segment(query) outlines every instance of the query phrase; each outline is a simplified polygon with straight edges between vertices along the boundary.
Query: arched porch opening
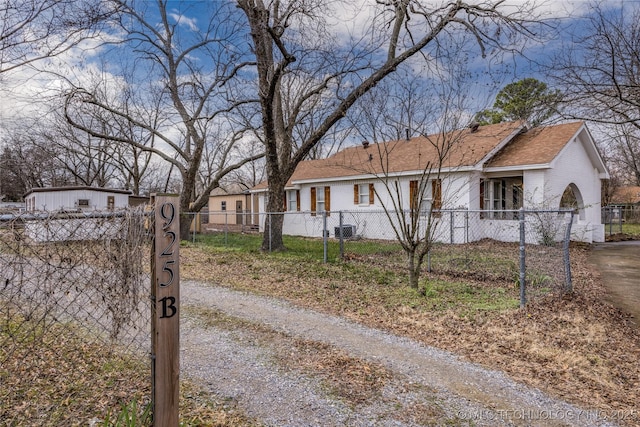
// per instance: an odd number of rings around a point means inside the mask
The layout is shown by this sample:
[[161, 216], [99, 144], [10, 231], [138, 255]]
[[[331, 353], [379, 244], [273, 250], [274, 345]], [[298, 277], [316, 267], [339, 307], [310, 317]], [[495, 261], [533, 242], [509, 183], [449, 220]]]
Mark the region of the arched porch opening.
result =
[[585, 211], [583, 199], [582, 195], [578, 187], [574, 183], [570, 183], [565, 189], [561, 197], [560, 202], [560, 209], [569, 208], [578, 209], [578, 216], [580, 220], [585, 220]]

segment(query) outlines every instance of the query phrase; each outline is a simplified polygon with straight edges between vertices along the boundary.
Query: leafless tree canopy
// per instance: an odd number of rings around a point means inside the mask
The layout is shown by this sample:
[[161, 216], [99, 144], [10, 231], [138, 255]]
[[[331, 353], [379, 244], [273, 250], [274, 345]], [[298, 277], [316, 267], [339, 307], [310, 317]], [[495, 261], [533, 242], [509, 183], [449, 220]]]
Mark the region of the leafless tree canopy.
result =
[[[150, 153], [168, 164], [179, 173], [182, 182], [181, 195], [181, 208], [183, 212], [201, 209], [208, 201], [208, 195], [226, 174], [261, 156], [261, 151], [245, 158], [236, 149], [237, 143], [244, 135], [243, 129], [231, 128], [229, 114], [239, 105], [249, 101], [230, 100], [227, 85], [234, 76], [246, 66], [235, 47], [240, 44], [238, 37], [242, 34], [241, 23], [234, 18], [235, 9], [223, 2], [208, 2], [206, 15], [199, 17], [197, 24], [186, 16], [193, 3], [185, 2], [178, 5], [168, 5], [165, 1], [147, 2], [111, 1], [119, 11], [116, 23], [124, 35], [123, 41], [113, 48], [132, 58], [131, 62], [121, 64], [122, 72], [116, 82], [99, 79], [90, 86], [76, 84], [67, 94], [65, 112], [68, 122], [93, 137], [110, 141], [140, 153]], [[183, 231], [188, 226], [188, 218], [184, 217]]]
[[589, 3], [590, 12], [584, 23], [584, 27], [578, 26], [568, 44], [554, 60], [554, 64], [549, 71], [556, 85], [562, 88], [567, 106], [564, 112], [567, 117], [580, 119], [602, 124], [605, 129], [606, 141], [604, 145], [612, 172], [620, 177], [622, 182], [640, 184], [640, 78], [640, 10], [621, 2], [614, 7], [606, 2], [598, 3]]
[[567, 96], [566, 100], [573, 108], [573, 116], [605, 123], [630, 123], [634, 126], [640, 128], [640, 12], [637, 8], [630, 10], [624, 7], [616, 9], [605, 8], [606, 4], [591, 4], [592, 12], [587, 19], [586, 30], [573, 36], [565, 50], [557, 57], [552, 71], [557, 83], [561, 84]]
[[[266, 163], [269, 186], [269, 212], [281, 212], [285, 184], [297, 166], [325, 136], [347, 113], [357, 100], [396, 70], [399, 65], [419, 54], [428, 62], [437, 63], [440, 53], [447, 50], [447, 40], [464, 33], [471, 35], [478, 47], [479, 55], [484, 56], [496, 49], [518, 49], [516, 38], [530, 34], [527, 28], [528, 20], [533, 20], [532, 11], [523, 3], [516, 9], [503, 9], [504, 3], [484, 1], [468, 3], [461, 1], [444, 2], [439, 5], [412, 0], [378, 1], [376, 10], [361, 28], [350, 28], [346, 34], [339, 34], [333, 24], [340, 18], [330, 13], [353, 3], [312, 0], [282, 1], [238, 0], [238, 4], [244, 13], [251, 30], [252, 49], [257, 67], [258, 82], [256, 90], [260, 103], [260, 135], [266, 150]], [[283, 248], [281, 237], [281, 221], [275, 221], [273, 232], [264, 233], [273, 240], [263, 242], [263, 246]]]
[[50, 58], [66, 51], [77, 45], [82, 41], [92, 37], [99, 31], [104, 20], [114, 12], [107, 2], [80, 0], [0, 0], [0, 73], [15, 69], [42, 59]]

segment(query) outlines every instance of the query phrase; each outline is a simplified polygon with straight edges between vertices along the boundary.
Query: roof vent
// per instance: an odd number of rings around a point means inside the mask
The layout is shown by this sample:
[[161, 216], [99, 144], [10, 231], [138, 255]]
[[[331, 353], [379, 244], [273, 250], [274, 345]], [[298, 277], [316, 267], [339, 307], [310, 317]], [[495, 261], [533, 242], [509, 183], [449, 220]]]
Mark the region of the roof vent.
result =
[[468, 127], [470, 128], [471, 133], [473, 133], [477, 132], [480, 125], [479, 123], [474, 121], [475, 122], [470, 123]]
[[366, 149], [368, 148], [369, 144], [369, 142], [365, 140], [363, 141], [362, 142], [362, 146]]

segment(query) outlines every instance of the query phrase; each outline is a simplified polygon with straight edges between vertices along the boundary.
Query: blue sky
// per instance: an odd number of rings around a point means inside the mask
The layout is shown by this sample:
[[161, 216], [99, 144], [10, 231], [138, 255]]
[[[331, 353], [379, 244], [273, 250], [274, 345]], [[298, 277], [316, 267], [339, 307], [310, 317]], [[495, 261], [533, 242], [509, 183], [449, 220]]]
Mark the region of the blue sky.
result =
[[[589, 1], [541, 0], [536, 11], [551, 22], [561, 24], [558, 34], [540, 34], [546, 41], [539, 44], [531, 43], [524, 53], [527, 58], [505, 56], [488, 61], [476, 56], [468, 55], [469, 69], [477, 78], [475, 87], [478, 109], [485, 108], [491, 104], [496, 91], [510, 82], [529, 76], [539, 77], [536, 63], [548, 61], [563, 43], [570, 42], [570, 32], [578, 31], [588, 10]], [[63, 84], [60, 80], [30, 69], [5, 74], [0, 81], [0, 94], [3, 100], [0, 110], [0, 122], [5, 123], [18, 118], [31, 115], [42, 115], [42, 110], [33, 101], [54, 93]], [[113, 55], [121, 55], [122, 50], [116, 49], [105, 55], [106, 49], [98, 47], [100, 42], [87, 41], [81, 46], [50, 62], [53, 67], [81, 82], [92, 74], [104, 73], [104, 65], [113, 72], [112, 79], [117, 80], [117, 61], [113, 61]], [[327, 11], [338, 25], [333, 32], [337, 40], [358, 37], [361, 28], [372, 19], [372, 12], [364, 6], [374, 0], [346, 0], [342, 3], [332, 3], [334, 8]], [[191, 0], [187, 1], [169, 1], [170, 14], [187, 36], [198, 30], [202, 31], [207, 21], [205, 17], [210, 6], [219, 6], [224, 3], [208, 0]], [[627, 9], [640, 7], [640, 0], [609, 0], [602, 3], [606, 7]], [[407, 64], [406, 69], [418, 76], [425, 74], [417, 57]], [[519, 6], [524, 2], [513, 0], [509, 4]], [[108, 38], [117, 38], [119, 34], [104, 34]], [[489, 71], [493, 73], [492, 78], [484, 73]]]

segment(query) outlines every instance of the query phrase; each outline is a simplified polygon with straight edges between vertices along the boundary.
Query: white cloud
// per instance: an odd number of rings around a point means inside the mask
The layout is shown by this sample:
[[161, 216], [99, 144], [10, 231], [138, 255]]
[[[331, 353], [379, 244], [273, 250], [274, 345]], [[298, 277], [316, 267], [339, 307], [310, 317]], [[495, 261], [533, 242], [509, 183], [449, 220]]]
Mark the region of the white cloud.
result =
[[197, 25], [197, 19], [188, 17], [175, 11], [168, 14], [174, 21], [180, 25], [185, 27], [192, 31], [196, 32], [200, 30]]

